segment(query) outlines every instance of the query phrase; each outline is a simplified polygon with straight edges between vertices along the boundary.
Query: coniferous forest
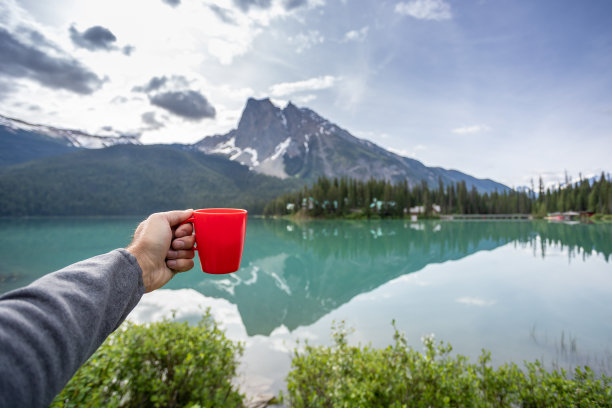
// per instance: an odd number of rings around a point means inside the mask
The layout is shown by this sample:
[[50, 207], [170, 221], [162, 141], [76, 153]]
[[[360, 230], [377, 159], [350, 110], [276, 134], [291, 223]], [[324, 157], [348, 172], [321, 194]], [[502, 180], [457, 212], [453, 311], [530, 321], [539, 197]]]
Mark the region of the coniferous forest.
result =
[[468, 189], [465, 182], [454, 183], [445, 185], [441, 181], [433, 188], [424, 182], [412, 187], [406, 181], [397, 183], [380, 180], [361, 181], [347, 178], [320, 178], [314, 183], [297, 192], [283, 195], [268, 203], [264, 210], [265, 215], [286, 215], [300, 212], [313, 217], [326, 216], [351, 217], [373, 216], [388, 217], [402, 217], [410, 212], [410, 208], [422, 206], [424, 215], [445, 214], [530, 214], [541, 217], [551, 213], [568, 211], [589, 212], [600, 214], [612, 214], [612, 180], [603, 174], [595, 182], [584, 179], [557, 189], [545, 188], [540, 178], [538, 191], [534, 189], [522, 191], [511, 190], [489, 193], [480, 193], [474, 188]]

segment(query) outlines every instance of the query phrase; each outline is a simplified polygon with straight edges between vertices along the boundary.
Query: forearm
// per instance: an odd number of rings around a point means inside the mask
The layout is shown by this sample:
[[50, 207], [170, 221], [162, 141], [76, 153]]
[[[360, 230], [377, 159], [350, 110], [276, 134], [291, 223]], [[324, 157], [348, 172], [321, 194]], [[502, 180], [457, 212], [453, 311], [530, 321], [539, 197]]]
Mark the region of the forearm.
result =
[[144, 292], [141, 269], [135, 257], [125, 250], [116, 250], [109, 253], [80, 262], [43, 277], [26, 287], [6, 294], [0, 298], [0, 406], [47, 406], [77, 370], [93, 353], [111, 332], [115, 330], [138, 302]]

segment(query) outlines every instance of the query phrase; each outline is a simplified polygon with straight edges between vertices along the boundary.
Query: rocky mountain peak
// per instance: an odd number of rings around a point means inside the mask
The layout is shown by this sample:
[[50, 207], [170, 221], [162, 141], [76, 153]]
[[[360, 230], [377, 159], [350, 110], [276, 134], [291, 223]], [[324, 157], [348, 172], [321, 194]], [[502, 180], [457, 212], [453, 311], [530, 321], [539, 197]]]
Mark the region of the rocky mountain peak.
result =
[[237, 128], [224, 135], [219, 135], [206, 138], [195, 144], [195, 148], [209, 154], [221, 154], [244, 165], [257, 172], [282, 178], [291, 177], [313, 180], [318, 176], [337, 177], [343, 176], [365, 180], [372, 178], [389, 180], [394, 182], [408, 180], [410, 185], [417, 185], [423, 180], [436, 186], [440, 178], [446, 183], [466, 180], [468, 187], [474, 185], [483, 191], [508, 188], [496, 183], [490, 184], [462, 173], [458, 176], [447, 170], [427, 167], [418, 161], [397, 155], [369, 141], [357, 138], [345, 130], [337, 126], [310, 109], [297, 106], [290, 102], [282, 109], [274, 105], [269, 98], [259, 99], [249, 98]]
[[269, 98], [258, 100], [250, 98], [247, 103], [242, 115], [235, 133], [235, 146], [239, 148], [250, 148], [257, 152], [257, 158], [265, 158], [273, 154], [275, 147], [288, 137], [287, 132], [287, 123], [282, 111], [271, 102]]
[[283, 113], [286, 115], [299, 115], [301, 111], [301, 109], [295, 105], [294, 105], [290, 100], [284, 109], [283, 108]]
[[258, 100], [253, 98], [249, 98], [244, 109], [238, 125], [238, 129], [243, 128], [251, 128], [261, 123], [274, 116], [280, 109], [273, 104], [268, 98]]

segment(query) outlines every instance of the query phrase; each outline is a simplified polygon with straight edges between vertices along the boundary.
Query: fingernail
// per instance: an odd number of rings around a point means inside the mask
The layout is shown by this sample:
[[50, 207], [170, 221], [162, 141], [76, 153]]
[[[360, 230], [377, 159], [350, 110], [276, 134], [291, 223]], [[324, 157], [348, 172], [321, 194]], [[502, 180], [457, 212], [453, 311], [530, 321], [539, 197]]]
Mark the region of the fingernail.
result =
[[166, 262], [168, 267], [172, 269], [176, 268], [177, 266], [177, 261], [175, 260], [169, 260]]
[[174, 247], [177, 249], [183, 248], [185, 245], [186, 244], [182, 241], [178, 240], [176, 240], [174, 244]]

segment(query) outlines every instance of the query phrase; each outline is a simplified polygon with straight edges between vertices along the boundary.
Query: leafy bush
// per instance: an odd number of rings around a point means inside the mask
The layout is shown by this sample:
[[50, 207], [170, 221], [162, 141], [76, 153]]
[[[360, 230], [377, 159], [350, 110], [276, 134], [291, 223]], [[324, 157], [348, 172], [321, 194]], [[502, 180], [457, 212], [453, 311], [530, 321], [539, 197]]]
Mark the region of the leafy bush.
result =
[[79, 370], [53, 402], [52, 406], [77, 407], [85, 406], [136, 407], [152, 406], [167, 407], [197, 406], [204, 407], [242, 407], [242, 396], [231, 383], [236, 374], [237, 364], [236, 357], [242, 353], [242, 347], [229, 341], [207, 312], [197, 326], [167, 320], [146, 325], [126, 323], [108, 338], [86, 363]]
[[341, 325], [333, 329], [334, 343], [332, 347], [306, 345], [304, 352], [295, 351], [292, 362], [292, 369], [287, 378], [287, 394], [282, 396], [284, 402], [293, 407], [519, 407], [612, 407], [612, 379], [604, 375], [597, 379], [589, 368], [577, 368], [571, 380], [564, 370], [547, 372], [539, 362], [525, 364], [524, 372], [514, 364], [506, 364], [498, 368], [492, 368], [490, 353], [483, 351], [477, 364], [471, 364], [466, 356], [451, 356], [452, 347], [442, 342], [436, 343], [432, 335], [423, 338], [424, 353], [416, 351], [407, 345], [405, 338], [395, 330], [394, 344], [384, 349], [347, 346], [347, 329]]

